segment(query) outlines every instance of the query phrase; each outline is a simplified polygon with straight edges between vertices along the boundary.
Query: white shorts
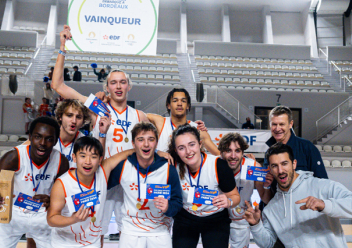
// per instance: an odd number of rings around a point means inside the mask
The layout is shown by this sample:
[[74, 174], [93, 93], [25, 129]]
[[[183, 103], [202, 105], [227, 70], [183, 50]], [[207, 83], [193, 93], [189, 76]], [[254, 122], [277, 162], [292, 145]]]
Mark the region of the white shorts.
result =
[[235, 228], [231, 227], [230, 232], [230, 248], [247, 248], [249, 247], [250, 237], [250, 231], [249, 227], [245, 228]]
[[9, 224], [0, 224], [0, 241], [1, 247], [12, 248], [16, 248], [18, 242], [23, 234], [27, 233], [30, 237], [34, 239], [37, 248], [50, 248], [51, 232], [51, 227], [47, 223], [47, 212], [33, 213], [25, 213], [18, 209], [13, 208], [12, 215], [12, 219]]
[[104, 209], [104, 214], [102, 222], [102, 235], [104, 235], [108, 233], [110, 221], [112, 216], [112, 212], [114, 211], [115, 216], [115, 220], [117, 224], [117, 231], [118, 233], [121, 229], [122, 223], [122, 216], [121, 209], [123, 202], [123, 189], [121, 185], [119, 185], [107, 191], [106, 199]]
[[122, 233], [120, 239], [119, 244], [119, 248], [172, 248], [172, 246], [171, 235], [168, 233], [164, 235], [154, 236], [137, 236], [124, 233]]
[[24, 113], [24, 117], [25, 123], [26, 123], [30, 122], [28, 117], [28, 113]]

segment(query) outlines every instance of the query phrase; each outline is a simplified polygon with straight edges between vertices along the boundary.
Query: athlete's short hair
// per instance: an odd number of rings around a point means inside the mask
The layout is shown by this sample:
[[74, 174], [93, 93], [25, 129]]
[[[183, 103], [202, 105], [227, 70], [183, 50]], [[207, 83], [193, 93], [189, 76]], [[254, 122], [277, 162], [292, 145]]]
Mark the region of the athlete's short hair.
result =
[[189, 94], [187, 90], [183, 88], [173, 88], [168, 94], [167, 98], [166, 99], [166, 108], [169, 114], [170, 114], [170, 110], [167, 106], [171, 104], [171, 101], [175, 92], [183, 92], [185, 95], [187, 100], [187, 104], [189, 104], [189, 108], [188, 111], [190, 111], [191, 107], [191, 99]]
[[269, 162], [270, 165], [269, 159], [272, 155], [276, 155], [284, 153], [288, 153], [289, 157], [292, 163], [294, 160], [294, 156], [292, 148], [289, 145], [278, 142], [270, 147], [267, 151], [265, 155], [266, 160]]
[[222, 153], [227, 151], [232, 142], [236, 143], [237, 142], [240, 147], [241, 151], [243, 152], [249, 148], [249, 146], [243, 136], [238, 133], [235, 133], [232, 132], [225, 134], [221, 139], [218, 146], [218, 150]]
[[[130, 79], [128, 74], [122, 70], [116, 69], [115, 69], [111, 71], [110, 72], [107, 77], [106, 82], [106, 86], [107, 86], [112, 73], [117, 72], [125, 73], [124, 74], [130, 87], [131, 89], [132, 87], [132, 80]], [[106, 90], [105, 88], [104, 91]]]
[[73, 99], [65, 99], [57, 104], [57, 107], [55, 111], [55, 116], [60, 126], [62, 125], [62, 118], [63, 114], [67, 111], [69, 107], [71, 107], [77, 110], [82, 112], [83, 116], [83, 125], [86, 124], [88, 124], [91, 120], [88, 108], [83, 105], [82, 103], [77, 100]]
[[179, 174], [181, 179], [183, 179], [185, 174], [185, 169], [186, 165], [179, 156], [176, 151], [176, 146], [175, 141], [178, 136], [184, 134], [189, 133], [195, 136], [199, 144], [201, 140], [200, 136], [200, 132], [196, 129], [198, 128], [192, 126], [188, 124], [183, 124], [185, 125], [180, 125], [178, 128], [173, 131], [168, 147], [168, 153], [174, 158], [175, 164], [177, 163], [179, 167]]
[[135, 125], [131, 131], [132, 135], [132, 141], [134, 142], [137, 135], [141, 133], [142, 132], [152, 131], [154, 134], [156, 138], [157, 143], [158, 141], [158, 131], [156, 127], [151, 123], [147, 122], [140, 122]]
[[269, 117], [270, 119], [274, 116], [279, 116], [285, 114], [289, 117], [288, 118], [290, 123], [293, 119], [292, 112], [289, 107], [282, 105], [278, 106], [277, 106], [270, 111]]
[[29, 134], [32, 135], [35, 128], [37, 124], [41, 123], [44, 124], [49, 125], [53, 127], [54, 127], [55, 131], [55, 145], [59, 137], [60, 133], [60, 127], [58, 123], [55, 119], [45, 116], [41, 116], [43, 117], [39, 117], [33, 120], [33, 122], [31, 122], [29, 130]]
[[84, 136], [76, 140], [74, 144], [73, 153], [76, 154], [80, 151], [85, 150], [83, 149], [97, 153], [101, 158], [103, 155], [103, 147], [99, 140], [93, 137], [88, 136]]

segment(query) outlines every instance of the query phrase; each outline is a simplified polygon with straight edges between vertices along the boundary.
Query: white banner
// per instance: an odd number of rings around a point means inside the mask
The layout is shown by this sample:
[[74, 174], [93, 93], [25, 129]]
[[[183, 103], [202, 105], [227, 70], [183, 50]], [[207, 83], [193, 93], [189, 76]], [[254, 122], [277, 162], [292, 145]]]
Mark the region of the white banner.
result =
[[156, 55], [158, 19], [159, 0], [92, 0], [88, 1], [84, 0], [69, 0], [67, 24], [71, 27], [71, 32], [73, 37], [72, 42], [66, 42], [67, 50], [73, 50], [129, 54]]
[[208, 132], [213, 142], [218, 146], [220, 139], [227, 133], [231, 132], [235, 132], [239, 133], [244, 137], [247, 142], [249, 146], [249, 148], [245, 151], [248, 152], [255, 152], [264, 153], [269, 148], [265, 143], [271, 136], [271, 131], [269, 130], [241, 130], [236, 129], [232, 130], [227, 129], [225, 130], [213, 129], [209, 129]]

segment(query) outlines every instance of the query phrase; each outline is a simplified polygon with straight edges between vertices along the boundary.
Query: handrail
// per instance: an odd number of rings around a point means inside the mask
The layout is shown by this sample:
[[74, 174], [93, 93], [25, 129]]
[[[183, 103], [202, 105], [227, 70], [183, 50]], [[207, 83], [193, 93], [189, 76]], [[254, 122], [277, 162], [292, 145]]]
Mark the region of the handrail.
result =
[[342, 105], [346, 102], [350, 100], [352, 97], [351, 95], [349, 98], [348, 98], [337, 106], [323, 116], [316, 121], [316, 124], [321, 120], [331, 113]]
[[33, 64], [33, 62], [36, 58], [40, 51], [43, 46], [44, 45], [47, 38], [47, 35], [46, 35], [38, 48], [35, 52], [35, 53], [32, 59], [25, 72], [24, 71], [24, 75], [27, 75], [28, 71], [29, 71]]
[[330, 77], [332, 74], [331, 65], [333, 65], [338, 72], [339, 73], [340, 87], [341, 89], [342, 87], [342, 79], [341, 81], [342, 77], [341, 79], [342, 75], [342, 70], [338, 67], [334, 61], [331, 61], [329, 62], [330, 66]]
[[326, 60], [328, 60], [328, 56], [320, 47], [319, 50], [326, 58]]
[[347, 81], [350, 87], [351, 85], [352, 87], [352, 81], [347, 77], [349, 76], [345, 76], [343, 77], [346, 81], [347, 79]]

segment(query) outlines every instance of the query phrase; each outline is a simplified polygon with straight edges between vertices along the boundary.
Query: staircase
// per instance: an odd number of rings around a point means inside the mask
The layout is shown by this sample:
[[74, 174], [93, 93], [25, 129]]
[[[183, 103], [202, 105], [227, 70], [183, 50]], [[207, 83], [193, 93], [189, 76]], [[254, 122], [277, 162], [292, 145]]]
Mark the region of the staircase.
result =
[[196, 62], [192, 63], [189, 53], [184, 53], [182, 54], [178, 54], [177, 57], [179, 71], [180, 77], [180, 83], [181, 87], [186, 89], [189, 93], [193, 103], [196, 101], [196, 86], [192, 73], [192, 68], [194, 68]]
[[334, 141], [337, 140], [337, 137], [342, 135], [344, 138], [351, 133], [352, 121], [352, 116], [349, 116], [336, 127], [323, 137], [316, 143], [319, 145], [324, 145], [329, 144], [333, 145], [337, 144], [342, 145], [350, 145], [350, 141], [348, 138], [347, 143], [344, 144], [343, 142], [346, 142], [346, 139], [341, 139], [341, 141]]
[[317, 30], [317, 34], [318, 48], [324, 48], [327, 46], [332, 46], [334, 45], [339, 46], [343, 46], [343, 19], [342, 14], [323, 14], [319, 15], [318, 13], [317, 20], [317, 24], [316, 26]]
[[34, 80], [42, 80], [45, 72], [49, 63], [54, 52], [54, 48], [52, 47], [41, 46], [36, 52], [36, 53], [33, 59], [32, 64], [29, 69], [26, 75], [30, 78]]

